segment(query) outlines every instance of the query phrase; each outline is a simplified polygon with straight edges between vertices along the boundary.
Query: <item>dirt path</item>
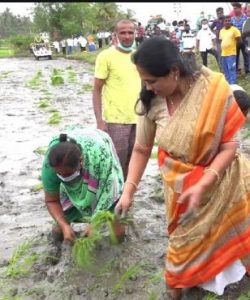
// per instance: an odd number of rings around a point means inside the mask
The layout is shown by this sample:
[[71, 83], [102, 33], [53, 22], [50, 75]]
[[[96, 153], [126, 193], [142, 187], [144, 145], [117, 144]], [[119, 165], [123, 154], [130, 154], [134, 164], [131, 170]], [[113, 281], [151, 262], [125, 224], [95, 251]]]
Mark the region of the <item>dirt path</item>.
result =
[[[150, 161], [136, 196], [132, 213], [134, 217], [137, 236], [133, 230], [128, 231], [125, 243], [112, 248], [107, 241], [103, 241], [96, 251], [95, 270], [80, 270], [73, 264], [70, 249], [66, 248], [61, 252], [48, 238], [48, 233], [51, 227], [51, 219], [44, 204], [42, 191], [32, 192], [35, 186], [40, 183], [40, 172], [43, 155], [36, 150], [46, 147], [52, 136], [60, 131], [67, 125], [80, 124], [87, 126], [95, 126], [90, 92], [92, 81], [93, 67], [81, 62], [61, 59], [49, 61], [28, 59], [1, 59], [0, 70], [1, 87], [0, 92], [0, 137], [1, 141], [0, 154], [0, 226], [1, 230], [0, 241], [0, 299], [83, 299], [94, 300], [101, 299], [118, 300], [166, 299], [163, 279], [164, 257], [167, 240], [165, 233], [165, 218], [160, 181], [155, 159]], [[249, 280], [245, 278], [240, 283], [229, 288], [223, 299], [234, 299], [249, 285]], [[60, 69], [65, 82], [59, 86], [50, 85], [53, 69]], [[48, 120], [56, 108], [63, 118], [59, 124], [49, 125]], [[186, 299], [203, 299], [204, 293], [198, 289], [191, 289]], [[29, 81], [40, 71], [40, 75], [37, 87]], [[19, 251], [8, 264], [12, 252], [18, 246]], [[39, 107], [42, 102], [50, 105], [44, 108]]]

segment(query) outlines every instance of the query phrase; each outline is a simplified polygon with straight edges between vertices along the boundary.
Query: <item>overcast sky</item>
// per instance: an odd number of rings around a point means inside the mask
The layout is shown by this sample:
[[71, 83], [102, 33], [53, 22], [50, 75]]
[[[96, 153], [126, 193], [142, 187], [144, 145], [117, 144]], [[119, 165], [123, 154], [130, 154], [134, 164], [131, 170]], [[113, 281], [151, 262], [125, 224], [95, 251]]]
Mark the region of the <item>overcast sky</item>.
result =
[[[224, 9], [225, 14], [229, 13], [231, 9], [231, 6], [229, 2], [214, 2], [206, 3], [202, 2], [198, 3], [186, 2], [168, 2], [164, 3], [160, 2], [145, 2], [147, 3], [139, 2], [117, 2], [121, 9], [125, 9], [129, 8], [135, 11], [138, 21], [145, 25], [152, 14], [153, 15], [161, 14], [166, 20], [171, 22], [176, 19], [180, 20], [184, 18], [190, 20], [193, 24], [202, 10], [207, 14], [211, 14], [216, 16], [215, 9], [221, 5]], [[2, 13], [8, 6], [13, 14], [29, 15], [33, 4], [32, 2], [28, 3], [12, 2], [0, 2], [0, 13]], [[173, 11], [175, 6], [179, 12], [178, 14]]]

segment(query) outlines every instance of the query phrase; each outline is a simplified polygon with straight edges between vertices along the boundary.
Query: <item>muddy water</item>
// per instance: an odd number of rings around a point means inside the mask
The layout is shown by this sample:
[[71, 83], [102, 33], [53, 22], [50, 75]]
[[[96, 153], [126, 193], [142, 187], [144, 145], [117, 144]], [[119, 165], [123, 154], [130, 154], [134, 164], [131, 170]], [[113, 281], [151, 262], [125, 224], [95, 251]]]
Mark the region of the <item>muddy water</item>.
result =
[[[0, 139], [1, 143], [0, 152], [0, 251], [1, 255], [0, 266], [0, 299], [34, 299], [87, 299], [91, 300], [104, 299], [132, 299], [136, 300], [147, 299], [166, 299], [162, 270], [164, 266], [164, 255], [167, 242], [165, 227], [164, 205], [162, 201], [162, 193], [159, 176], [155, 159], [150, 161], [135, 198], [133, 209], [133, 215], [135, 219], [135, 231], [130, 229], [127, 233], [126, 242], [116, 247], [112, 247], [104, 242], [97, 250], [96, 266], [94, 270], [78, 270], [72, 262], [71, 251], [68, 247], [63, 252], [48, 239], [47, 235], [51, 227], [51, 219], [44, 204], [43, 191], [32, 192], [32, 188], [40, 182], [40, 172], [43, 156], [34, 151], [40, 147], [46, 147], [52, 136], [62, 130], [65, 126], [75, 124], [82, 124], [86, 126], [95, 126], [91, 97], [88, 84], [92, 84], [93, 76], [93, 67], [78, 61], [70, 61], [65, 59], [36, 61], [31, 58], [23, 59], [0, 59]], [[26, 276], [22, 274], [16, 279], [10, 276], [6, 279], [7, 261], [16, 247], [31, 238], [36, 238], [36, 242], [30, 252], [40, 254], [38, 261], [33, 265], [32, 273]], [[233, 300], [249, 283], [245, 277], [241, 283], [230, 287], [224, 298]], [[56, 86], [51, 85], [50, 77], [54, 68], [61, 70], [65, 81], [64, 85]], [[61, 113], [62, 119], [59, 124], [49, 125], [48, 120], [51, 115], [50, 108], [56, 109]], [[29, 88], [26, 83], [32, 79], [39, 70], [42, 74], [41, 83], [36, 89]], [[204, 294], [200, 289], [191, 289], [186, 299], [202, 299]], [[40, 100], [49, 96], [50, 107], [44, 108], [38, 108]], [[126, 279], [124, 275], [128, 269], [139, 264], [139, 269]], [[70, 70], [76, 73], [76, 82], [71, 82], [69, 74]], [[100, 271], [108, 262], [112, 262], [108, 271], [103, 271], [100, 276]], [[245, 151], [249, 150], [249, 145], [246, 141], [243, 146]], [[54, 258], [59, 256], [59, 262]]]

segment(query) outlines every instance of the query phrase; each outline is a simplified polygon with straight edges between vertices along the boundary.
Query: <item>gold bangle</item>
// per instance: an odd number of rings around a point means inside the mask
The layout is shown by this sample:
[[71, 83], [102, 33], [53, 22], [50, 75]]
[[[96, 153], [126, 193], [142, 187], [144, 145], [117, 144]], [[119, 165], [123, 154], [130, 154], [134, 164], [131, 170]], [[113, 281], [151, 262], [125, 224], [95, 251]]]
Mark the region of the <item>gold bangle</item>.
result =
[[123, 184], [131, 184], [135, 189], [136, 191], [138, 187], [138, 185], [137, 185], [133, 182], [127, 181]]
[[217, 183], [219, 183], [220, 179], [221, 179], [219, 174], [218, 171], [212, 168], [205, 168], [204, 173], [210, 172], [211, 173], [215, 174], [217, 178]]

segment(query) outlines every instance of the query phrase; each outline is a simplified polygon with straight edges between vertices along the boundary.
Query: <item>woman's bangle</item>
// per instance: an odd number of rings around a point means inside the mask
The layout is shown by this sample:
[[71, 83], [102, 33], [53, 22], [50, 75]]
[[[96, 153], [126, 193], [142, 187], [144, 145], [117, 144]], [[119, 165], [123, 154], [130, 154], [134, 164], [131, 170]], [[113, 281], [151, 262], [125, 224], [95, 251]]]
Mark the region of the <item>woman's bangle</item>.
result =
[[215, 174], [217, 178], [217, 182], [218, 184], [221, 178], [217, 170], [216, 170], [212, 168], [205, 168], [204, 171], [204, 173], [210, 173], [208, 172]]
[[135, 189], [136, 191], [138, 187], [138, 185], [133, 182], [129, 181], [125, 181], [124, 185], [125, 184], [129, 184], [132, 185]]

